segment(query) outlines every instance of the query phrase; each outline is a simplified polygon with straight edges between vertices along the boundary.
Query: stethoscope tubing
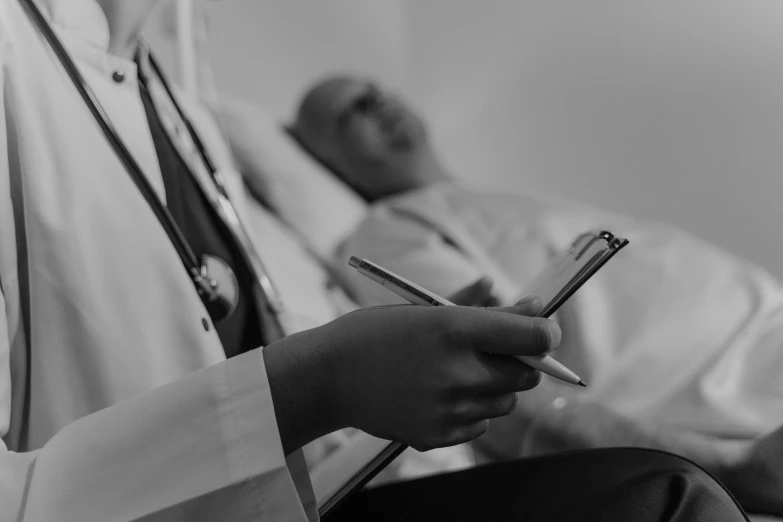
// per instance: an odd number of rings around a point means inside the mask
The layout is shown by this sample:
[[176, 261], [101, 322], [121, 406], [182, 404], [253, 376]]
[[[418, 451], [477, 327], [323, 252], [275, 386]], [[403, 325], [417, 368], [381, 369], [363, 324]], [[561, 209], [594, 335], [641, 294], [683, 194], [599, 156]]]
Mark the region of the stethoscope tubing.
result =
[[198, 273], [200, 264], [166, 207], [163, 205], [138, 164], [120, 137], [104, 109], [55, 33], [33, 0], [20, 0], [22, 4], [51, 47], [60, 62], [108, 141], [139, 190], [150, 205], [153, 211], [171, 239], [183, 263], [190, 273]]
[[[41, 32], [60, 62], [112, 148], [163, 227], [200, 294], [210, 291], [209, 283], [204, 277], [203, 268], [181, 231], [111, 122], [104, 108], [81, 74], [73, 60], [38, 7], [33, 0], [19, 0], [28, 15]], [[267, 274], [266, 270], [238, 216], [229, 198], [221, 177], [204, 144], [179, 103], [157, 62], [150, 53], [148, 61], [187, 130], [218, 192], [218, 200], [215, 206], [218, 215], [224, 222], [234, 238], [241, 246], [241, 250], [252, 270], [260, 290], [260, 305], [271, 314], [277, 330], [275, 337], [284, 336], [287, 332], [281, 320], [283, 305]]]

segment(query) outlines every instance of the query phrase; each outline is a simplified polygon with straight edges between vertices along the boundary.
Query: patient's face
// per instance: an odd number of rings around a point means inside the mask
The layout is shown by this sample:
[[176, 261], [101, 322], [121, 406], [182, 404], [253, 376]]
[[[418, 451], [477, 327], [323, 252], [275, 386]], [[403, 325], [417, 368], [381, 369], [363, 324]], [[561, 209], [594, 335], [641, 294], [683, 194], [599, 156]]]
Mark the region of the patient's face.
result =
[[341, 77], [328, 80], [319, 84], [309, 91], [302, 103], [294, 129], [297, 134], [313, 152], [338, 172], [346, 181], [360, 192], [372, 198], [403, 190], [408, 183], [407, 177], [411, 162], [415, 162], [416, 155], [427, 148], [427, 134], [422, 120], [398, 98], [380, 88], [372, 82], [356, 78]]

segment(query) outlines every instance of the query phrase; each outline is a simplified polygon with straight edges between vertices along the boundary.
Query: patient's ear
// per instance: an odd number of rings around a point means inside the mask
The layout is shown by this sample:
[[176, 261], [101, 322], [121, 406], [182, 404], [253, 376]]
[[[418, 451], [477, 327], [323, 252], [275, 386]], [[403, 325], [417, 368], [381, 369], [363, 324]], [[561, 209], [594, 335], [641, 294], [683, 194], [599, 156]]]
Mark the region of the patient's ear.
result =
[[289, 123], [287, 124], [282, 124], [282, 128], [284, 132], [285, 132], [290, 136], [296, 141], [298, 142], [300, 141], [296, 130], [295, 123]]
[[346, 182], [344, 177], [340, 174], [339, 170], [332, 165], [322, 157], [315, 152], [300, 135], [299, 131], [296, 131], [296, 123], [290, 123], [281, 126], [284, 132], [297, 144], [299, 148], [328, 172], [347, 189], [353, 192], [364, 200], [369, 202], [371, 200], [356, 187]]
[[283, 131], [298, 145], [301, 150], [307, 154], [330, 172], [336, 175], [334, 169], [329, 165], [317, 154], [315, 152], [300, 135], [299, 131], [297, 131], [295, 123], [283, 124], [282, 127]]

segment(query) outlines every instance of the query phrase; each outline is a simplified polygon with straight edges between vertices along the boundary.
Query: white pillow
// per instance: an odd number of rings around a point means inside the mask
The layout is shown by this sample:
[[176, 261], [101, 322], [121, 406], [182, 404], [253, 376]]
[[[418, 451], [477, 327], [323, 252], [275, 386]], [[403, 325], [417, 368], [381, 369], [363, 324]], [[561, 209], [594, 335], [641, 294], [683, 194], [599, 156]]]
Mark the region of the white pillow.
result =
[[298, 145], [266, 110], [257, 105], [239, 100], [222, 100], [208, 103], [226, 134], [238, 167], [245, 178], [251, 190], [273, 209], [280, 218], [302, 236], [312, 249], [326, 261], [331, 260], [339, 243], [349, 236], [366, 214], [368, 206], [366, 202], [329, 172]]

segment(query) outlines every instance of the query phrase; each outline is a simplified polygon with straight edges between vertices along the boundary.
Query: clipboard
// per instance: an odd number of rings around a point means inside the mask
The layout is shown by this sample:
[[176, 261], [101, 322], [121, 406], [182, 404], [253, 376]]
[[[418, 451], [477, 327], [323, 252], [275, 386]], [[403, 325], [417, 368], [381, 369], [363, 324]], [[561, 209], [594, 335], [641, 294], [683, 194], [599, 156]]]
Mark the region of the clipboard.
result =
[[[548, 268], [532, 281], [523, 295], [537, 295], [542, 301], [543, 305], [536, 317], [549, 317], [620, 250], [629, 244], [629, 240], [617, 236], [606, 230], [595, 230], [582, 233], [575, 239], [567, 250], [556, 256]], [[318, 509], [320, 518], [325, 518], [350, 496], [362, 488], [406, 449], [407, 445], [393, 440], [358, 470], [319, 505]]]

